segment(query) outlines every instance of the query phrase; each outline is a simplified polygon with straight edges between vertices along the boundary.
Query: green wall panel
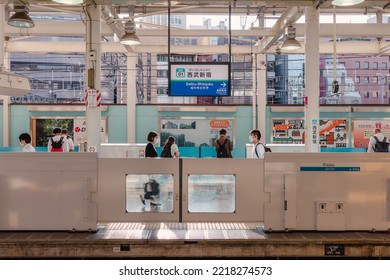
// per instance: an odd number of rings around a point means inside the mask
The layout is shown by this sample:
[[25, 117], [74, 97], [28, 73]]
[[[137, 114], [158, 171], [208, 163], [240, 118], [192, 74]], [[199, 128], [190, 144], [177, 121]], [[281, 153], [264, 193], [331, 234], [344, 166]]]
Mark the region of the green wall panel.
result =
[[[248, 142], [248, 136], [249, 132], [252, 128], [252, 106], [236, 106], [236, 112], [210, 112], [200, 111], [196, 112], [176, 111], [169, 112], [165, 111], [158, 111], [158, 106], [152, 105], [138, 105], [136, 108], [136, 143], [145, 143], [148, 132], [152, 130], [159, 131], [159, 118], [176, 118], [180, 117], [199, 118], [203, 117], [214, 118], [235, 118], [236, 143], [235, 146], [240, 147], [244, 147]], [[18, 137], [21, 133], [26, 132], [30, 133], [31, 117], [71, 117], [84, 116], [85, 112], [30, 112], [27, 105], [12, 105], [10, 108], [10, 146], [19, 147]], [[107, 111], [102, 113], [102, 117], [108, 117], [108, 143], [127, 143], [127, 110], [126, 105], [114, 105], [108, 107]], [[351, 127], [353, 119], [390, 119], [390, 113], [384, 111], [380, 112], [325, 112], [320, 114], [320, 118], [327, 119], [348, 119], [349, 144], [351, 141]], [[304, 118], [303, 112], [271, 112], [270, 107], [267, 107], [266, 124], [266, 132], [262, 132], [263, 137], [262, 141], [270, 143], [271, 120], [275, 118]], [[0, 104], [0, 146], [3, 146], [3, 106]]]
[[109, 106], [107, 112], [105, 112], [104, 116], [108, 116], [108, 142], [111, 143], [127, 143], [127, 107], [125, 106], [120, 106], [117, 105], [113, 106]]
[[4, 106], [0, 105], [0, 121], [1, 119], [0, 124], [0, 146], [3, 146], [3, 107]]

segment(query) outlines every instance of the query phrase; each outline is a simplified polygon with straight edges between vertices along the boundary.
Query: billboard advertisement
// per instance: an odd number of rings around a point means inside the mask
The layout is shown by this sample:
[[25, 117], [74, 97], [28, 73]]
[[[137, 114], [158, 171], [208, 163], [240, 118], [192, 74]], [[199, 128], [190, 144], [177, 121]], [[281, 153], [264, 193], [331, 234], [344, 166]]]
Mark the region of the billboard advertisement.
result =
[[373, 119], [371, 120], [354, 120], [353, 123], [353, 137], [354, 147], [357, 148], [367, 148], [370, 138], [373, 134], [373, 130], [376, 128], [380, 128], [382, 132], [383, 135], [390, 139], [390, 120], [377, 120]]
[[208, 118], [204, 119], [170, 118], [160, 119], [160, 127], [161, 143], [164, 143], [169, 136], [174, 136], [179, 147], [213, 147], [214, 142], [219, 136], [219, 130], [224, 128], [227, 132], [227, 137], [234, 143], [234, 119], [218, 119]]

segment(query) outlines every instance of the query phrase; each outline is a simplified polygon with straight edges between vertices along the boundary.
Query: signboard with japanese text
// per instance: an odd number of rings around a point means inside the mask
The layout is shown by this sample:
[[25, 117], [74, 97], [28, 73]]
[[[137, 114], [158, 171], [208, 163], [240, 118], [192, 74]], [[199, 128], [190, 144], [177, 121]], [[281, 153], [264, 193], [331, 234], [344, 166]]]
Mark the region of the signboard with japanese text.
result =
[[356, 148], [367, 148], [368, 146], [369, 140], [370, 138], [373, 134], [373, 130], [376, 128], [380, 128], [382, 132], [383, 135], [390, 139], [390, 120], [378, 120], [372, 119], [374, 120], [354, 120], [353, 123], [353, 146]]
[[[87, 142], [87, 135], [86, 131], [87, 129], [86, 122], [85, 118], [76, 118], [78, 119], [74, 119], [74, 143], [75, 145], [79, 145], [81, 143]], [[107, 130], [106, 119], [102, 118], [100, 122], [101, 122], [100, 141], [100, 143], [104, 143], [107, 142]]]
[[101, 105], [101, 94], [99, 90], [93, 89], [86, 89], [85, 92], [85, 105], [89, 107], [100, 107]]
[[169, 95], [174, 96], [211, 96], [218, 97], [230, 95], [230, 63], [210, 63], [194, 62], [192, 63], [170, 63]]
[[[312, 123], [313, 127], [313, 144], [317, 144], [319, 140], [320, 147], [332, 148], [347, 147], [347, 120], [333, 119], [328, 120], [324, 119], [320, 119], [319, 122]], [[272, 144], [305, 144], [305, 134], [304, 119], [273, 119], [272, 122], [273, 131]], [[319, 129], [319, 138], [318, 140], [314, 138], [314, 132], [316, 136], [315, 130]]]

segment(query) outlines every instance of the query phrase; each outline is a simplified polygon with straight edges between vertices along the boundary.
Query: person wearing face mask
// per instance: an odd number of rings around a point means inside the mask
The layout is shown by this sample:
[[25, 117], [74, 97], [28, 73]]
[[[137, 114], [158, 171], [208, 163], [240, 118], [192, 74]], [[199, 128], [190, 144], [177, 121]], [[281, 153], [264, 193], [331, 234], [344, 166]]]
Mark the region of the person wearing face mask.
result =
[[252, 158], [264, 158], [265, 149], [263, 145], [260, 141], [261, 137], [261, 134], [259, 130], [255, 129], [250, 131], [249, 140], [253, 145], [252, 152]]
[[147, 138], [148, 144], [146, 145], [145, 152], [145, 157], [148, 158], [154, 158], [158, 156], [158, 154], [155, 148], [155, 146], [158, 142], [158, 136], [156, 132], [152, 131], [148, 134]]
[[[162, 205], [158, 202], [159, 190], [159, 185], [155, 180], [151, 180], [144, 184], [144, 193], [140, 194], [140, 198], [143, 205], [145, 205], [145, 200], [149, 199], [150, 200], [150, 204], [154, 206], [157, 206]], [[154, 158], [158, 157], [158, 154], [155, 148], [155, 146], [158, 142], [158, 136], [156, 132], [152, 131], [148, 133], [147, 139], [148, 143], [146, 144], [144, 155], [145, 153], [145, 158]]]

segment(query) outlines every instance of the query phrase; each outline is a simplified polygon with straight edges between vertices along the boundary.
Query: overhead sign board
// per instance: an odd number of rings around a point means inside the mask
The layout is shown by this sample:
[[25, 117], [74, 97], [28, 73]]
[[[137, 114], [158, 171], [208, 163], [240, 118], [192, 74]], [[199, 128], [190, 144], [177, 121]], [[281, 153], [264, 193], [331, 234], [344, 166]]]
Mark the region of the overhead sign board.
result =
[[199, 63], [194, 62], [192, 63], [170, 63], [169, 95], [174, 96], [212, 96], [216, 97], [223, 96], [230, 96], [230, 63], [203, 63], [199, 62]]

